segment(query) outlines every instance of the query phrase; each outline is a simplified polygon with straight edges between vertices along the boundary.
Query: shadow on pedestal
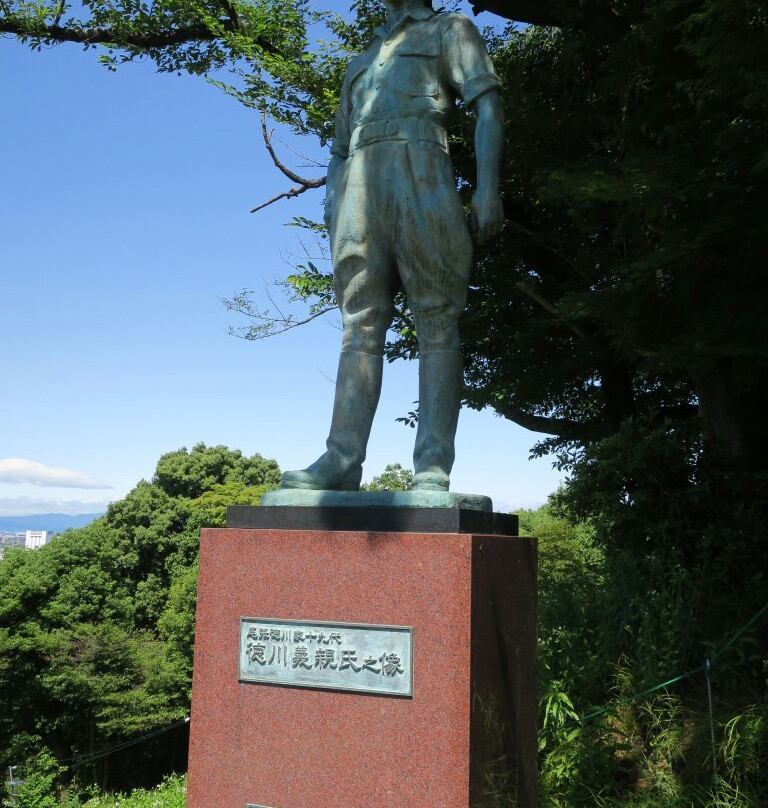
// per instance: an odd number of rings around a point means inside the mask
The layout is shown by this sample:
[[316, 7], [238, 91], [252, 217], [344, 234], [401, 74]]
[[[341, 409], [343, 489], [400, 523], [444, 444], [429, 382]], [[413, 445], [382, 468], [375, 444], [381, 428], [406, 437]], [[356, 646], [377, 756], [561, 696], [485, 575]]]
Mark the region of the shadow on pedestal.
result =
[[371, 532], [404, 533], [442, 533], [479, 534], [516, 536], [518, 529], [518, 516], [511, 514], [504, 514], [481, 510], [472, 510], [455, 507], [393, 507], [383, 504], [353, 506], [327, 504], [316, 507], [281, 505], [244, 506], [234, 505], [227, 507], [227, 528], [302, 530], [324, 530], [328, 531], [353, 530]]

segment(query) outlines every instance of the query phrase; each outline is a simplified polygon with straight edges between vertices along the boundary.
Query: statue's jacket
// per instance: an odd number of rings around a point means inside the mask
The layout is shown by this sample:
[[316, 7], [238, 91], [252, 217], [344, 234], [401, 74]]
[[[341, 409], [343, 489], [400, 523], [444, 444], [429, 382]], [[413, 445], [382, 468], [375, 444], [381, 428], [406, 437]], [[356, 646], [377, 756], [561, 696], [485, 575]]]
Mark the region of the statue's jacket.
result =
[[392, 28], [381, 27], [366, 51], [352, 60], [345, 76], [332, 149], [335, 162], [327, 189], [326, 210], [334, 269], [334, 284], [345, 327], [345, 345], [355, 347], [355, 324], [364, 323], [382, 337], [391, 318], [393, 289], [402, 281], [422, 339], [449, 327], [463, 312], [472, 260], [472, 247], [466, 216], [457, 191], [447, 146], [446, 117], [454, 110], [457, 97], [469, 106], [485, 93], [499, 86], [482, 37], [470, 19], [458, 13], [437, 14], [425, 7], [413, 9]]
[[386, 26], [380, 27], [366, 51], [352, 60], [345, 76], [331, 153], [345, 160], [357, 147], [382, 138], [400, 137], [406, 139], [433, 140], [446, 149], [445, 124], [458, 96], [469, 107], [481, 95], [499, 85], [484, 43], [475, 25], [461, 13], [438, 14], [425, 7], [412, 10], [389, 31]]

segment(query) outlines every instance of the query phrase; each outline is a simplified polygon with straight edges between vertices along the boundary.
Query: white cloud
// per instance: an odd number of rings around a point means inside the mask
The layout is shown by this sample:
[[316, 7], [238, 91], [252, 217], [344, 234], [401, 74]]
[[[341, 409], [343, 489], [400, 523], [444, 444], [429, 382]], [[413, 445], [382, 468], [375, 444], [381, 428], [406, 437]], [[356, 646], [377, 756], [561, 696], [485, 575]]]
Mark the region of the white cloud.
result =
[[113, 487], [104, 484], [80, 472], [61, 468], [51, 468], [35, 461], [19, 458], [0, 459], [0, 482], [19, 484], [25, 483], [48, 487], [58, 487], [92, 489], [107, 489]]
[[93, 501], [50, 499], [37, 499], [30, 497], [24, 497], [4, 498], [0, 497], [0, 517], [25, 516], [54, 513], [74, 516], [80, 514], [101, 513], [106, 511], [109, 501]]

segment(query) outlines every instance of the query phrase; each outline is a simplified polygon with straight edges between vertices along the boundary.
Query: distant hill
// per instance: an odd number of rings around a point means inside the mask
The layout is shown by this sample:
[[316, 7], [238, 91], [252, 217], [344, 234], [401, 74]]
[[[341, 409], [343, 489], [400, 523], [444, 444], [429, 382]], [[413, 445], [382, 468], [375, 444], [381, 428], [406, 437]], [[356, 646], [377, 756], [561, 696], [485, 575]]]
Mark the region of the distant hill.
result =
[[51, 514], [39, 514], [23, 516], [0, 516], [0, 532], [19, 532], [29, 530], [47, 530], [55, 532], [60, 532], [70, 528], [82, 527], [97, 518], [104, 514], [98, 513], [72, 515], [53, 513]]

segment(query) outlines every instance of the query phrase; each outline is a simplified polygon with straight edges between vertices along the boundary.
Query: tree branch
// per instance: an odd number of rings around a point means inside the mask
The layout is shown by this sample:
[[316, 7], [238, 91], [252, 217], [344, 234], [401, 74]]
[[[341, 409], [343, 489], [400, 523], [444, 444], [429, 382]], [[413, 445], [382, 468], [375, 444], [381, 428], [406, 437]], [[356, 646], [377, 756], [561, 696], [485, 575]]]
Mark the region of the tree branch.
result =
[[677, 405], [663, 406], [657, 410], [657, 421], [661, 422], [666, 419], [684, 421], [697, 417], [700, 413], [700, 409], [697, 404], [687, 403]]
[[[113, 45], [138, 50], [150, 50], [176, 46], [194, 42], [212, 42], [220, 39], [221, 35], [202, 24], [191, 25], [148, 33], [124, 29], [102, 28], [96, 27], [76, 28], [52, 24], [29, 23], [15, 19], [0, 19], [0, 34], [6, 33], [14, 35], [22, 39], [41, 39], [47, 42], [70, 42], [82, 44], [94, 44]], [[240, 30], [240, 21], [235, 14], [236, 23], [232, 18], [218, 20], [224, 31]], [[257, 37], [253, 42], [264, 51], [273, 54], [278, 54], [277, 48], [268, 41]]]
[[53, 25], [58, 26], [65, 9], [66, 0], [60, 0], [59, 7], [56, 16], [54, 20]]
[[234, 6], [229, 0], [218, 0], [221, 6], [227, 14], [234, 30], [239, 31], [243, 31], [243, 26]]
[[[231, 325], [228, 329], [228, 334], [248, 341], [255, 341], [278, 335], [308, 323], [334, 310], [335, 306], [328, 307], [318, 310], [303, 318], [294, 320], [289, 318], [276, 319], [270, 319], [262, 315], [261, 317], [265, 322], [257, 326], [243, 327], [237, 328]], [[257, 315], [250, 314], [247, 316], [258, 317]], [[237, 311], [236, 307], [229, 310]]]
[[598, 420], [582, 422], [569, 419], [534, 415], [508, 402], [498, 401], [491, 406], [501, 415], [528, 430], [553, 435], [567, 439], [581, 441], [591, 440], [602, 436], [605, 431], [603, 422]]
[[515, 285], [520, 291], [535, 302], [548, 313], [562, 322], [592, 350], [597, 358], [605, 362], [612, 362], [613, 358], [609, 347], [593, 336], [586, 332], [576, 324], [564, 321], [554, 305], [540, 294], [528, 284], [524, 282], [517, 282]]
[[291, 181], [298, 183], [297, 187], [292, 188], [251, 209], [251, 213], [256, 212], [283, 198], [293, 198], [311, 189], [323, 187], [326, 183], [327, 177], [310, 179], [300, 176], [283, 164], [278, 157], [271, 142], [271, 135], [267, 127], [266, 114], [262, 113], [261, 119], [262, 133], [267, 150], [275, 166]]
[[252, 213], [257, 212], [278, 201], [284, 198], [293, 198], [311, 189], [310, 186], [298, 186], [292, 188], [285, 192], [283, 192], [249, 210]]
[[[570, 419], [534, 415], [506, 401], [494, 401], [492, 406], [500, 415], [529, 430], [580, 442], [598, 440], [613, 432], [615, 428], [607, 419], [602, 417], [584, 421], [577, 421]], [[684, 421], [699, 416], [699, 407], [694, 404], [682, 404], [678, 405], [658, 408], [655, 419], [659, 424], [666, 419]]]
[[275, 166], [290, 180], [308, 188], [319, 188], [326, 184], [326, 178], [308, 179], [304, 178], [297, 174], [287, 167], [279, 160], [271, 142], [271, 135], [267, 128], [266, 119], [266, 114], [262, 113], [261, 120], [262, 128], [262, 132], [266, 147], [272, 159]]
[[578, 3], [573, 0], [470, 0], [475, 15], [487, 11], [510, 20], [530, 24], [591, 31], [604, 37], [612, 39], [620, 38], [629, 30], [630, 21], [617, 15], [607, 4], [594, 0]]
[[517, 222], [507, 218], [506, 225], [550, 253], [554, 255], [574, 271], [580, 274], [582, 273], [577, 263], [572, 259], [568, 257], [561, 251], [551, 244], [543, 239], [531, 230], [522, 225]]

